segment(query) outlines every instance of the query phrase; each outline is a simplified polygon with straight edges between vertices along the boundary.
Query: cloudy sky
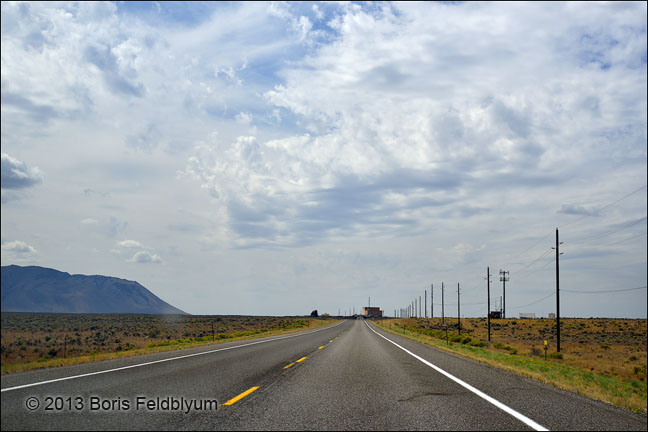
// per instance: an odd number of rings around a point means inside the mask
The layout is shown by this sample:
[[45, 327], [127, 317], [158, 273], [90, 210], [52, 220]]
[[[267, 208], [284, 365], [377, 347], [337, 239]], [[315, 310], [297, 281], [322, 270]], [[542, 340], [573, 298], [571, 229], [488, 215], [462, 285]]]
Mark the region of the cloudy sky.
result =
[[2, 265], [40, 265], [71, 273], [108, 275], [137, 281], [174, 306], [193, 314], [305, 314], [314, 309], [335, 314], [371, 303], [392, 314], [434, 286], [435, 315], [440, 312], [440, 284], [446, 284], [446, 316], [456, 316], [456, 286], [461, 283], [462, 316], [485, 316], [487, 305], [486, 267], [491, 269], [493, 308], [502, 294], [499, 269], [511, 272], [506, 291], [506, 314], [555, 312], [555, 229], [560, 228], [561, 316], [646, 317], [646, 218], [647, 120], [646, 3], [287, 3], [16, 3], [2, 2], [1, 35]]

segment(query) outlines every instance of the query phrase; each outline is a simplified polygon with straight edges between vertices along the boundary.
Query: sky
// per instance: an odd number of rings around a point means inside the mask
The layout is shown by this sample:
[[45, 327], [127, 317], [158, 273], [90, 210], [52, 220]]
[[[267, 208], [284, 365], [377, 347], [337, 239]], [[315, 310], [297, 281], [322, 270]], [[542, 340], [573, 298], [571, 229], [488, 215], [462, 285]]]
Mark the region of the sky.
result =
[[357, 312], [370, 301], [391, 316], [434, 287], [434, 314], [440, 314], [442, 282], [446, 317], [457, 315], [457, 285], [461, 286], [461, 316], [485, 316], [488, 306], [486, 274], [490, 267], [492, 309], [498, 309], [503, 291], [499, 271], [507, 270], [506, 316], [531, 313], [541, 316], [556, 312], [555, 229], [560, 235], [560, 315], [566, 317], [646, 317], [647, 241], [647, 66], [646, 3], [480, 2], [353, 3], [339, 2], [100, 2], [1, 2], [1, 265], [36, 265], [76, 274], [98, 274], [138, 281], [162, 299], [191, 314], [294, 315]]

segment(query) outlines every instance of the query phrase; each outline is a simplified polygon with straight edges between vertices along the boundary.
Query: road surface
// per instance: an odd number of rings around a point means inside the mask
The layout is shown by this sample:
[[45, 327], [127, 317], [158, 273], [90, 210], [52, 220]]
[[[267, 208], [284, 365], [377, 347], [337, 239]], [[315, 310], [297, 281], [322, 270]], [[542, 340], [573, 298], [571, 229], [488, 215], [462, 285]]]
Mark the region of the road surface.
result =
[[197, 430], [579, 430], [647, 430], [646, 415], [636, 414], [414, 342], [381, 330], [360, 319], [344, 321], [332, 326], [278, 337], [228, 343], [197, 348], [2, 376], [1, 430]]

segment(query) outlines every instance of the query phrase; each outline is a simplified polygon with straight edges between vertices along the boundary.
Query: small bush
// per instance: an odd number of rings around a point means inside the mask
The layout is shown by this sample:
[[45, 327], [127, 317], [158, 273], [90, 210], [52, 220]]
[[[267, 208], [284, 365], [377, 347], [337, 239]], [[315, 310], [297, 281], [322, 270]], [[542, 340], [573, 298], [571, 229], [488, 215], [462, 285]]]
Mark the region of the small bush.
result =
[[559, 352], [554, 352], [549, 354], [548, 353], [548, 357], [554, 359], [563, 359], [563, 354]]
[[471, 340], [468, 344], [469, 346], [478, 347], [486, 347], [487, 345], [486, 343], [480, 340]]
[[508, 353], [513, 355], [518, 353], [516, 352], [518, 352], [516, 348], [503, 344], [499, 342], [497, 342], [492, 345], [496, 348], [509, 351], [510, 352]]

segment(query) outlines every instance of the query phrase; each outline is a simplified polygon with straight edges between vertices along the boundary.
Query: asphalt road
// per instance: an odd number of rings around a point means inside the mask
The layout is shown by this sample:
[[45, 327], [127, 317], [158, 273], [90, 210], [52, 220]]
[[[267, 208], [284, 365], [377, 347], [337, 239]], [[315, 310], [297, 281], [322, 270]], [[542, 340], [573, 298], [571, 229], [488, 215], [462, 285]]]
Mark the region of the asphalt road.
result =
[[227, 343], [205, 347], [4, 376], [2, 380], [1, 430], [196, 430], [370, 430], [647, 430], [646, 415], [635, 414], [413, 342], [380, 330], [363, 320], [352, 320], [318, 330], [271, 338]]

